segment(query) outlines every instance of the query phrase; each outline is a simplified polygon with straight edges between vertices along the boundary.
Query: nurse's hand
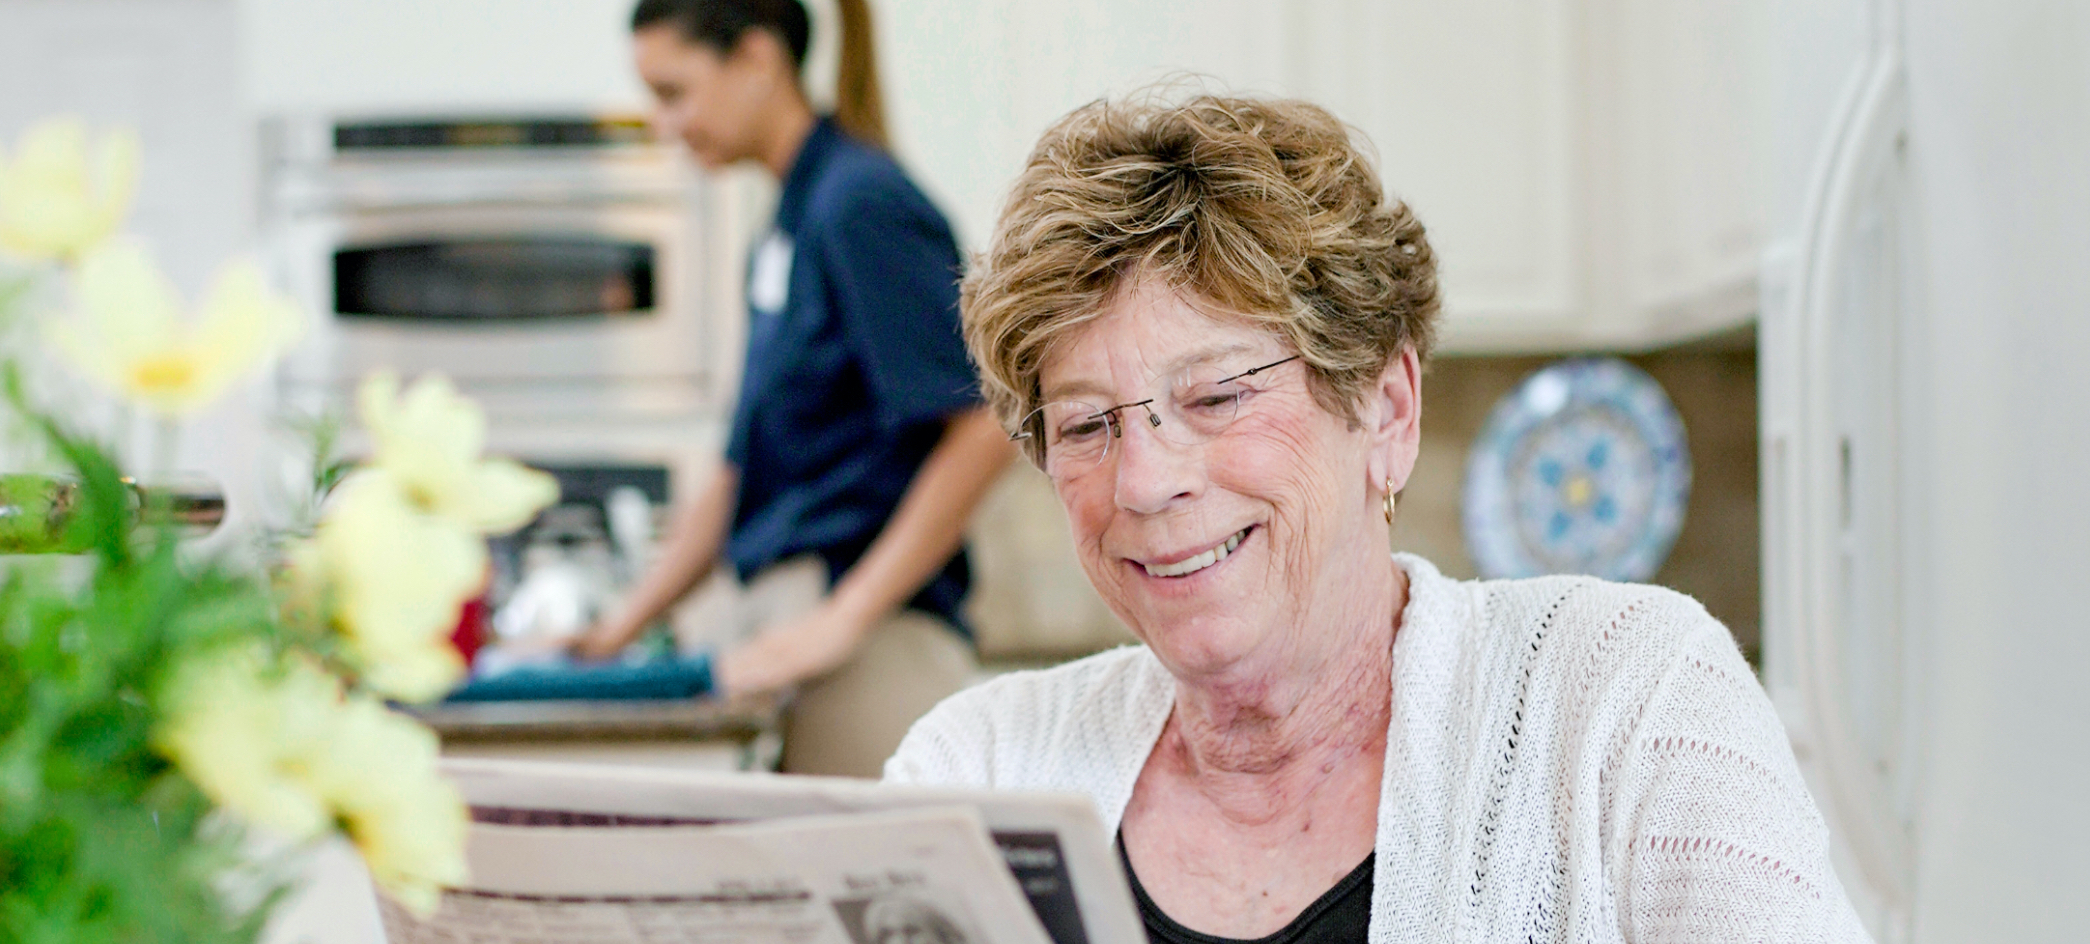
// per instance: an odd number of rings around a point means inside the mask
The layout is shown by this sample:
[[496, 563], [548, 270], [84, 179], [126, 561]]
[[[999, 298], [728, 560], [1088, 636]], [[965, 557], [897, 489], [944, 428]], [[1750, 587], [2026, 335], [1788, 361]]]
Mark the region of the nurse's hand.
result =
[[715, 685], [724, 693], [732, 696], [775, 691], [830, 672], [848, 661], [871, 626], [869, 622], [846, 612], [830, 598], [804, 617], [768, 628], [743, 645], [721, 655], [715, 665]]
[[568, 639], [566, 643], [569, 654], [575, 659], [586, 662], [604, 661], [615, 657], [637, 636], [637, 631], [629, 629], [618, 622], [606, 620], [598, 623], [583, 632]]

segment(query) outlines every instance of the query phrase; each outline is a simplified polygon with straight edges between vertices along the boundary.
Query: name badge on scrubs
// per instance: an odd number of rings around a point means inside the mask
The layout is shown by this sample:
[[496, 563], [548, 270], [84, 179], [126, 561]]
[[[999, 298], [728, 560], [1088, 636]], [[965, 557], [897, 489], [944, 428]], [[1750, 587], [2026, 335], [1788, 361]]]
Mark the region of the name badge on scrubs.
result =
[[793, 244], [790, 238], [780, 231], [772, 231], [755, 250], [748, 291], [748, 300], [752, 309], [766, 313], [780, 312], [788, 299], [793, 253]]

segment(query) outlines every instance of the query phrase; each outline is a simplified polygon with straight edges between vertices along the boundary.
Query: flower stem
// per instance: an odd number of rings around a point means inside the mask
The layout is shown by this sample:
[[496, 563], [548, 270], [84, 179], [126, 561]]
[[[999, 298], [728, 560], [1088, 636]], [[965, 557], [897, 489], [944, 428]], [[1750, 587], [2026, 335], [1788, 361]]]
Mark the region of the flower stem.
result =
[[155, 416], [152, 421], [151, 439], [152, 444], [151, 472], [154, 480], [164, 482], [172, 475], [178, 450], [179, 426], [177, 420], [167, 416]]

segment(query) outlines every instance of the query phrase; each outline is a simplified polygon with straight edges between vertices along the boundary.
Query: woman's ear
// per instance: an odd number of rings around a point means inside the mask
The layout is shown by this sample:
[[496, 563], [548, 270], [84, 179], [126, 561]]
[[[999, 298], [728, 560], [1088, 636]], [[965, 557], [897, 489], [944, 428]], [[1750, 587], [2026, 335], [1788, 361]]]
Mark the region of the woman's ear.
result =
[[798, 71], [783, 40], [769, 29], [753, 28], [744, 31], [724, 58], [732, 66], [751, 76], [758, 76], [763, 80], [772, 82], [779, 78], [784, 78], [793, 89], [797, 87]]
[[1389, 361], [1367, 394], [1360, 417], [1370, 438], [1367, 471], [1371, 478], [1368, 485], [1375, 493], [1390, 481], [1395, 492], [1404, 487], [1413, 469], [1419, 450], [1421, 397], [1419, 357], [1412, 347], [1404, 347], [1399, 355]]

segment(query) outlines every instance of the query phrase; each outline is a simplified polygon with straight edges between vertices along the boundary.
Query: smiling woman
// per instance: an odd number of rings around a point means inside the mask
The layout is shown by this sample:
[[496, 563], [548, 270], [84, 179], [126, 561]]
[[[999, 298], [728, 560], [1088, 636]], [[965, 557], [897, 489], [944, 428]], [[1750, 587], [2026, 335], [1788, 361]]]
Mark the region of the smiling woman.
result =
[[1864, 938], [1827, 859], [1827, 838], [1770, 706], [1726, 631], [1692, 600], [1658, 588], [1576, 578], [1456, 583], [1419, 557], [1389, 553], [1387, 525], [1418, 455], [1421, 375], [1437, 316], [1436, 259], [1413, 212], [1383, 194], [1372, 167], [1333, 116], [1307, 103], [1202, 97], [1185, 102], [1098, 102], [1048, 130], [1014, 188], [990, 249], [964, 283], [964, 331], [990, 404], [1054, 484], [1089, 581], [1144, 645], [990, 683], [952, 697], [915, 726], [885, 769], [889, 781], [1088, 792], [1113, 828], [1154, 941], [1855, 940]]

